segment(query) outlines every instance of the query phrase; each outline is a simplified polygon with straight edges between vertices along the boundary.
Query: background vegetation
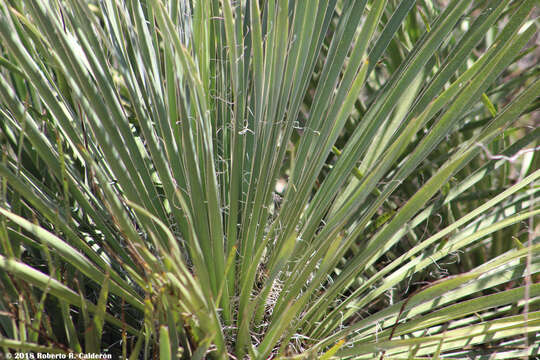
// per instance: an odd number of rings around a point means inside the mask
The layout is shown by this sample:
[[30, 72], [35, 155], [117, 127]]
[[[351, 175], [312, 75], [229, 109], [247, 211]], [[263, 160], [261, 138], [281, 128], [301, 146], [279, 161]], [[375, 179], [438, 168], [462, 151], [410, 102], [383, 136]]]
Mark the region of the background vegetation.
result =
[[130, 359], [277, 358], [348, 359], [533, 358], [540, 350], [540, 244], [537, 230], [540, 165], [538, 114], [540, 89], [538, 49], [537, 0], [305, 0], [188, 0], [42, 0], [1, 0], [0, 9], [0, 348], [5, 352], [108, 353]]

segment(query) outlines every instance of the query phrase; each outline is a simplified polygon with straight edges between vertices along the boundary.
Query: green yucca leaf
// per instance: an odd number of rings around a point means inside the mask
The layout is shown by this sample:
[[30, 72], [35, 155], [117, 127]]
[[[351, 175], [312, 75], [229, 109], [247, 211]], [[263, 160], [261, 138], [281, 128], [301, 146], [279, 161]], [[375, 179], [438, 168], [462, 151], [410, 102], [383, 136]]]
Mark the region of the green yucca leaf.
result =
[[65, 353], [65, 351], [57, 348], [52, 347], [40, 346], [39, 344], [3, 338], [0, 338], [0, 346], [4, 348], [16, 349], [20, 351], [30, 351], [44, 353], [56, 354], [60, 354]]
[[[6, 271], [31, 283], [37, 286], [49, 289], [51, 294], [60, 298], [70, 304], [77, 305], [84, 303], [89, 310], [94, 312], [97, 311], [96, 305], [92, 304], [81, 298], [69, 288], [44, 274], [39, 272], [32, 268], [24, 264], [11, 259], [6, 259], [3, 255], [0, 259], [0, 267]], [[117, 319], [106, 313], [105, 319], [117, 326], [121, 326], [121, 322]], [[126, 328], [132, 332], [137, 332], [131, 327]]]
[[171, 349], [169, 333], [168, 328], [164, 326], [163, 325], [160, 329], [159, 335], [160, 345], [160, 359], [166, 359], [170, 360], [171, 358]]
[[6, 0], [0, 3], [0, 345], [4, 352], [103, 353], [130, 359], [274, 359], [361, 359], [526, 358], [538, 353], [540, 248], [538, 233], [539, 131], [535, 116], [539, 107], [538, 53], [533, 41], [539, 30], [535, 0], [514, 1], [314, 0], [103, 1], [63, 0], [26, 1]]

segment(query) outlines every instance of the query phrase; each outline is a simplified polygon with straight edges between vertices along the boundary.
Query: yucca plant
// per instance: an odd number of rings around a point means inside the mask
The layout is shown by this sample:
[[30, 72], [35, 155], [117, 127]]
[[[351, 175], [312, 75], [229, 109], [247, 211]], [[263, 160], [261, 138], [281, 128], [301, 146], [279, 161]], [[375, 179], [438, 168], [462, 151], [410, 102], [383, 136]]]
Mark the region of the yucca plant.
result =
[[65, 353], [108, 354], [126, 359], [281, 358], [350, 359], [533, 358], [540, 350], [540, 244], [535, 219], [539, 213], [538, 113], [540, 89], [535, 0], [301, 0], [143, 0], [1, 0], [0, 4], [0, 182], [0, 347], [6, 354]]

